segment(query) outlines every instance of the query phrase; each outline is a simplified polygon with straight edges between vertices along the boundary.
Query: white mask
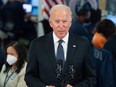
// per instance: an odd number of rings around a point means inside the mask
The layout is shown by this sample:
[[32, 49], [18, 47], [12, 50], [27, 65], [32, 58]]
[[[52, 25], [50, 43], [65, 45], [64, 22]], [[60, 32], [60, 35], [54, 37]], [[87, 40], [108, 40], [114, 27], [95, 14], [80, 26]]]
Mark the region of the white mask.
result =
[[16, 57], [11, 55], [7, 55], [7, 60], [6, 60], [9, 65], [14, 65], [12, 64], [16, 63], [17, 59]]

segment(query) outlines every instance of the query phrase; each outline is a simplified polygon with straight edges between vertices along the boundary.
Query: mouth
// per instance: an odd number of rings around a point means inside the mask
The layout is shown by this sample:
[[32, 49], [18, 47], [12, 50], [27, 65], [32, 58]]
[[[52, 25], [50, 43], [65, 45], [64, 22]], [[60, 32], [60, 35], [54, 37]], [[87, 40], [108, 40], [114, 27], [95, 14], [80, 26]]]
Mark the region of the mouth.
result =
[[63, 33], [65, 31], [61, 30], [58, 30], [59, 33]]

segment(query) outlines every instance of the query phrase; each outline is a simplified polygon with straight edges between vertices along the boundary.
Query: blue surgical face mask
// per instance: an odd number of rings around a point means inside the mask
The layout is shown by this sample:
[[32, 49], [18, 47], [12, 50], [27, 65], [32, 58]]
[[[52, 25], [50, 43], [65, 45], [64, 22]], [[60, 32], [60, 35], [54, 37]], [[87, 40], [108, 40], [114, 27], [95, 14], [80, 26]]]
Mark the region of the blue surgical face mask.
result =
[[14, 65], [12, 64], [16, 63], [17, 59], [15, 56], [11, 55], [7, 55], [7, 59], [6, 60], [9, 65]]

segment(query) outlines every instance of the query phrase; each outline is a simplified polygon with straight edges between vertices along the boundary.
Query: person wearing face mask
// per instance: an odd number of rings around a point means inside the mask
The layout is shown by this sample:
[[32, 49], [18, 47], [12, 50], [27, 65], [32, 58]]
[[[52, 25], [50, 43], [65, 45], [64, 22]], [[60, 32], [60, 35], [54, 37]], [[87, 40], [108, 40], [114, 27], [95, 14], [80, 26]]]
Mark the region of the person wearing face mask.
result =
[[9, 43], [6, 49], [7, 56], [6, 61], [7, 62], [3, 65], [0, 75], [0, 87], [27, 87], [25, 82], [24, 79], [25, 71], [27, 63], [27, 52], [26, 48], [22, 43], [18, 42], [13, 42]]

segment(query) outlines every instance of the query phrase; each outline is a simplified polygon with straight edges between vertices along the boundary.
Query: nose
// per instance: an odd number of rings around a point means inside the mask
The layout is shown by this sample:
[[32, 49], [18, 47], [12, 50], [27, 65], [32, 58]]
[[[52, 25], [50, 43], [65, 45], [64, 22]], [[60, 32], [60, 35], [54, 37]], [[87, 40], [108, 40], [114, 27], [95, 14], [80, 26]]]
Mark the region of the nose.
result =
[[60, 28], [64, 27], [63, 26], [63, 22], [60, 22], [59, 25]]

